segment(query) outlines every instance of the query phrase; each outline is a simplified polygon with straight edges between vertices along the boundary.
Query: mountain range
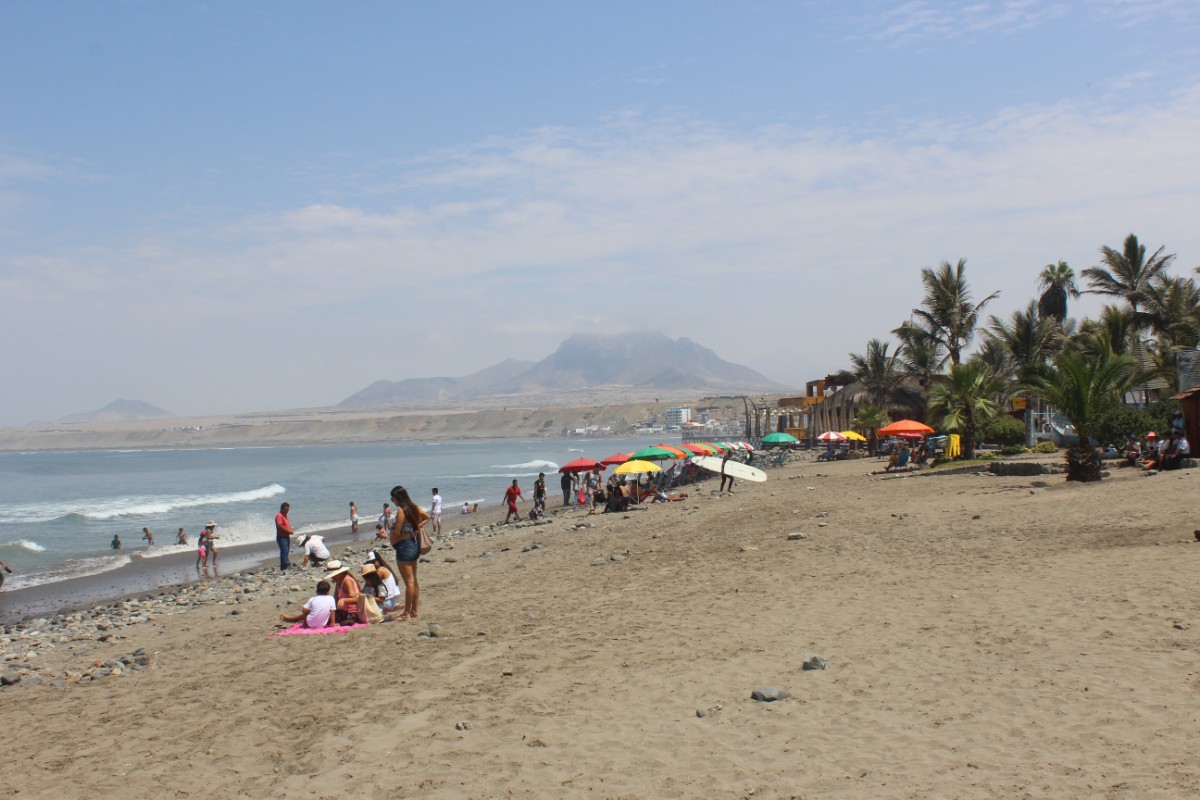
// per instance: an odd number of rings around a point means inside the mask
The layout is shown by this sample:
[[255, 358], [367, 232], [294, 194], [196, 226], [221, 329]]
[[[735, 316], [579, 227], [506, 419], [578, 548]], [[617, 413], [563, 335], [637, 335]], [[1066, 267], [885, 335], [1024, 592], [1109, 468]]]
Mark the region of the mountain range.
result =
[[652, 390], [689, 390], [723, 392], [775, 390], [783, 387], [752, 369], [723, 360], [712, 351], [686, 338], [673, 340], [659, 332], [620, 335], [575, 335], [562, 342], [556, 351], [537, 363], [510, 359], [464, 377], [409, 378], [397, 381], [379, 380], [337, 404], [340, 408], [399, 405], [468, 400], [481, 397], [515, 395], [605, 387], [627, 387]]
[[138, 400], [118, 399], [100, 409], [62, 417], [59, 422], [64, 423], [128, 422], [145, 419], [164, 418], [172, 416], [169, 412], [145, 402]]

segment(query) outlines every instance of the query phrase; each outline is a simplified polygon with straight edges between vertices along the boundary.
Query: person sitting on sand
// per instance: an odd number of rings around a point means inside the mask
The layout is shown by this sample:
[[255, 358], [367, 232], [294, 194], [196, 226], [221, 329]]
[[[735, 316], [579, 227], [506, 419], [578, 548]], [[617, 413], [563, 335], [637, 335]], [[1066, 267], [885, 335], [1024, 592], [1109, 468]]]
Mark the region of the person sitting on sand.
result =
[[380, 551], [373, 550], [368, 552], [367, 563], [374, 565], [381, 581], [386, 585], [390, 584], [398, 586], [398, 579], [399, 571], [388, 563]]
[[143, 527], [143, 533], [142, 540], [147, 541], [149, 546], [154, 546], [154, 538], [152, 533], [147, 527]]
[[188, 543], [187, 537], [185, 533], [185, 529], [182, 527], [178, 529], [177, 540], [177, 544], [186, 546]]
[[462, 508], [460, 513], [464, 515], [471, 513], [468, 502], [464, 501]]
[[387, 540], [388, 536], [387, 531], [382, 523], [376, 523], [375, 538], [378, 540]]
[[324, 580], [330, 582], [333, 587], [333, 598], [336, 607], [335, 618], [337, 624], [353, 624], [360, 620], [360, 611], [362, 604], [358, 601], [361, 591], [357, 581], [351, 573], [351, 567], [338, 560], [331, 560], [326, 565], [331, 571], [324, 576]]
[[383, 571], [370, 562], [361, 566], [361, 573], [363, 580], [363, 592], [376, 598], [379, 604], [380, 610], [386, 613], [395, 611], [399, 603], [400, 591], [394, 577], [389, 575], [387, 581], [379, 574]]
[[320, 580], [317, 585], [316, 590], [317, 594], [311, 598], [304, 604], [302, 612], [297, 614], [280, 614], [280, 619], [285, 622], [303, 622], [305, 628], [323, 628], [332, 624], [332, 620], [336, 605], [334, 598], [330, 596], [331, 584], [326, 580]]

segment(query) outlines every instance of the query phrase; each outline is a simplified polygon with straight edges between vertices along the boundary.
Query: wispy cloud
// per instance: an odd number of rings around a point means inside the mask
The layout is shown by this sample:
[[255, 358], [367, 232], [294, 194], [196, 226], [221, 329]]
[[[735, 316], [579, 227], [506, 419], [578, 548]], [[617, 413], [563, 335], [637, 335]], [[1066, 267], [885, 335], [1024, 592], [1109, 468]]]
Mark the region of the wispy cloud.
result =
[[873, 38], [898, 43], [934, 38], [949, 38], [966, 37], [987, 33], [1010, 33], [1030, 28], [1067, 14], [1071, 8], [1066, 2], [1045, 2], [1041, 0], [989, 0], [971, 3], [961, 3], [950, 0], [909, 0], [883, 9], [878, 13], [862, 17], [861, 23]]
[[[837, 368], [870, 337], [885, 336], [917, 301], [917, 269], [966, 256], [979, 292], [1003, 291], [997, 312], [1024, 304], [1041, 265], [1064, 257], [1079, 269], [1092, 263], [1097, 245], [1117, 243], [1130, 230], [1194, 263], [1200, 259], [1192, 202], [1200, 177], [1200, 87], [1188, 87], [1160, 106], [1122, 102], [1015, 107], [981, 120], [920, 120], [889, 139], [776, 125], [748, 132], [686, 119], [622, 117], [591, 129], [547, 128], [395, 164], [358, 165], [395, 189], [339, 203], [315, 203], [207, 227], [175, 229], [78, 248], [9, 255], [0, 276], [0, 313], [10, 340], [38, 320], [31, 309], [103, 307], [107, 318], [71, 314], [55, 321], [56, 331], [88, 346], [95, 327], [137, 320], [131, 331], [155, 335], [137, 345], [181, 383], [203, 375], [203, 354], [214, 337], [249, 341], [290, 339], [305, 346], [305, 369], [336, 386], [353, 353], [353, 370], [379, 369], [402, 342], [404, 358], [386, 376], [444, 374], [452, 356], [456, 375], [509, 356], [537, 358], [573, 330], [661, 330], [712, 345], [724, 357], [765, 368], [775, 377], [799, 381], [807, 375], [799, 363]], [[714, 342], [701, 320], [734, 319]], [[199, 363], [173, 364], [170, 353], [197, 352]], [[254, 407], [254, 383], [248, 379], [244, 407]]]

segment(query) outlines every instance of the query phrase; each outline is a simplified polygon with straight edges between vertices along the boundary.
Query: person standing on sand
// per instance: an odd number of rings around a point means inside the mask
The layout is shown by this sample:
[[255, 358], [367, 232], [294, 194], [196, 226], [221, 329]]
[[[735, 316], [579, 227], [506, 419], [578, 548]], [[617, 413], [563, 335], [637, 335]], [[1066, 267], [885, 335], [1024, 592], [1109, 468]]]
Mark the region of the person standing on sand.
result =
[[359, 513], [355, 502], [351, 501], [349, 504], [350, 513], [351, 529], [352, 534], [357, 534], [359, 530]]
[[585, 485], [587, 502], [589, 509], [589, 515], [597, 513], [595, 509], [596, 498], [601, 486], [601, 479], [600, 477], [601, 467], [597, 465], [593, 470], [588, 473]]
[[219, 536], [215, 531], [217, 523], [211, 519], [206, 525], [206, 533], [208, 554], [211, 555], [213, 568], [217, 567], [217, 557], [218, 553], [215, 541]]
[[2, 561], [0, 561], [0, 567], [5, 571], [2, 573], [0, 573], [0, 589], [1, 591], [5, 580], [6, 574], [12, 574], [13, 570], [5, 563]]
[[148, 542], [148, 546], [154, 546], [154, 538], [152, 533], [147, 527], [143, 527], [143, 535], [142, 539]]
[[290, 555], [291, 537], [294, 533], [288, 518], [290, 503], [283, 502], [275, 518], [275, 525], [276, 539], [280, 555], [280, 571], [286, 571], [290, 566]]
[[560, 480], [560, 484], [563, 495], [563, 506], [567, 507], [571, 505], [572, 497], [572, 477], [570, 473], [564, 471]]
[[110, 547], [115, 550], [121, 549], [122, 543], [119, 537], [119, 534], [114, 534], [113, 540], [110, 543]]
[[544, 510], [546, 503], [546, 490], [545, 473], [541, 472], [534, 484], [534, 507]]
[[419, 542], [419, 531], [429, 520], [429, 515], [417, 506], [403, 486], [397, 485], [391, 491], [390, 495], [397, 508], [397, 519], [390, 536], [397, 563], [397, 568], [405, 585], [405, 597], [404, 610], [398, 620], [414, 620], [418, 618], [420, 593], [417, 572], [418, 561], [420, 553]]
[[196, 568], [198, 572], [201, 568], [201, 565], [207, 566], [208, 550], [209, 542], [207, 529], [203, 529], [198, 537], [197, 546], [197, 557]]
[[510, 487], [506, 489], [503, 500], [507, 505], [506, 517], [503, 523], [507, 524], [514, 516], [519, 522], [520, 514], [517, 505], [517, 499], [524, 499], [517, 479], [514, 479]]
[[443, 499], [439, 492], [439, 489], [435, 487], [432, 491], [432, 498], [430, 512], [432, 527], [432, 535], [441, 536], [441, 522]]
[[734, 480], [732, 475], [727, 475], [725, 470], [726, 464], [730, 459], [732, 455], [732, 451], [726, 451], [722, 459], [720, 472], [721, 480], [719, 491], [724, 493], [727, 480], [729, 485], [729, 494], [733, 494], [733, 486]]

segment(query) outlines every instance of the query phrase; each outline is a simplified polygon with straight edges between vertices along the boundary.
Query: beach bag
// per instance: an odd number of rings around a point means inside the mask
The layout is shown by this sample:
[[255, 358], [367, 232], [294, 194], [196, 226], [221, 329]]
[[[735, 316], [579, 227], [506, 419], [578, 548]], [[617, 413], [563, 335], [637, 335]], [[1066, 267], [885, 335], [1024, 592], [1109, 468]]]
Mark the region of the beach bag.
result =
[[418, 527], [418, 535], [419, 551], [420, 555], [427, 555], [432, 549], [432, 541], [431, 537], [426, 531], [424, 526]]
[[587, 493], [583, 490], [579, 490], [576, 500], [579, 505], [585, 505], [587, 502]]
[[377, 624], [383, 621], [383, 615], [374, 596], [368, 595], [362, 595], [358, 598], [363, 607], [360, 619], [370, 624]]

